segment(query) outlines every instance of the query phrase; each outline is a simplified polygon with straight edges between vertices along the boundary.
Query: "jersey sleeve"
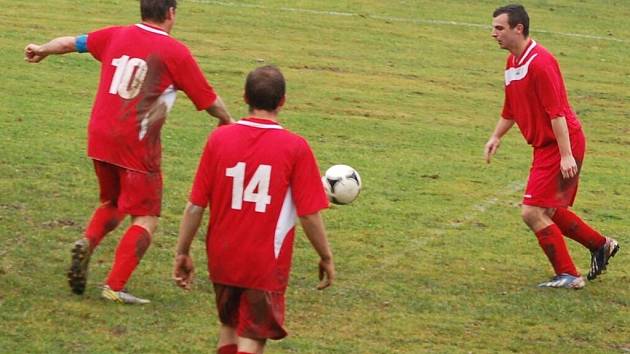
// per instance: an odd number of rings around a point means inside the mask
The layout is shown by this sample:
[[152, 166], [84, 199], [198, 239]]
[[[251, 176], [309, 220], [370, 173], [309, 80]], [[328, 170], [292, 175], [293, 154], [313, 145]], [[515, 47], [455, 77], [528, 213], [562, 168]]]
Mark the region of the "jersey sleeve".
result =
[[565, 94], [562, 78], [558, 66], [553, 63], [548, 63], [548, 64], [540, 66], [536, 68], [535, 86], [536, 94], [549, 118], [553, 119], [562, 116], [566, 116], [565, 107], [566, 107], [565, 100]]
[[505, 95], [503, 108], [502, 111], [501, 115], [504, 119], [513, 120], [513, 114], [510, 105], [509, 100], [506, 93]]
[[188, 50], [186, 50], [185, 55], [174, 70], [173, 78], [177, 89], [184, 91], [189, 98], [194, 104], [197, 110], [203, 110], [208, 108], [213, 105], [217, 97], [217, 96], [213, 88], [205, 78], [198, 64]]
[[306, 141], [302, 140], [303, 142], [294, 169], [290, 182], [291, 185], [292, 195], [297, 211], [298, 216], [310, 215], [328, 207], [328, 200], [324, 191], [319, 169], [314, 154]]
[[211, 135], [207, 142], [201, 157], [194, 180], [191, 192], [189, 198], [189, 202], [193, 204], [204, 208], [208, 206], [211, 191], [210, 186], [212, 186], [212, 176], [211, 172], [212, 154], [212, 137]]
[[101, 61], [103, 53], [105, 52], [113, 36], [121, 27], [110, 27], [101, 29], [91, 32], [87, 35], [86, 42], [87, 51], [89, 51], [92, 56], [99, 61]]

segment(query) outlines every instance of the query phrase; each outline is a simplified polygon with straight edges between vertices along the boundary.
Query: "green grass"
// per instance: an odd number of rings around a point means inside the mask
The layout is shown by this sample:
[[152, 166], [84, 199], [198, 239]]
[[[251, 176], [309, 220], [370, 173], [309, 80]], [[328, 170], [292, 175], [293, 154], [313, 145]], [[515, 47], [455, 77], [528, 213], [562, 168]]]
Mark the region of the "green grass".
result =
[[[286, 1], [243, 2], [181, 1], [174, 35], [189, 45], [207, 76], [236, 117], [247, 114], [241, 100], [244, 75], [262, 61], [280, 66], [288, 80], [288, 103], [281, 117], [284, 125], [308, 138], [323, 170], [334, 163], [349, 163], [361, 173], [365, 188], [356, 203], [324, 212], [338, 271], [338, 281], [330, 290], [316, 291], [316, 255], [300, 232], [296, 245], [293, 274], [287, 296], [289, 338], [268, 344], [268, 353], [353, 353], [486, 352], [613, 353], [630, 351], [630, 269], [627, 260], [630, 171], [628, 164], [630, 104], [630, 4], [618, 1], [532, 0], [526, 4], [532, 19], [532, 36], [558, 56], [574, 110], [578, 111], [588, 137], [588, 152], [575, 210], [596, 227], [620, 240], [622, 248], [607, 274], [580, 291], [542, 291], [534, 285], [553, 274], [534, 238], [520, 220], [518, 207], [531, 153], [518, 132], [510, 132], [491, 166], [484, 163], [481, 150], [498, 117], [502, 102], [502, 72], [505, 56], [490, 37], [490, 14], [500, 3], [493, 1], [342, 1]], [[79, 34], [105, 25], [134, 23], [138, 17], [137, 2], [92, 0], [0, 1], [0, 61], [3, 88], [0, 92], [0, 226], [0, 353], [213, 352], [217, 323], [212, 290], [206, 276], [202, 236], [193, 245], [198, 274], [195, 291], [186, 294], [171, 284], [170, 275], [179, 220], [205, 138], [215, 123], [181, 95], [163, 130], [165, 190], [161, 223], [152, 245], [128, 286], [154, 302], [144, 307], [115, 306], [100, 301], [97, 287], [107, 274], [122, 228], [112, 233], [93, 256], [88, 290], [84, 298], [70, 295], [64, 278], [71, 243], [79, 237], [98, 199], [91, 163], [85, 156], [86, 128], [100, 67], [89, 55], [52, 56], [39, 65], [26, 65], [21, 51], [28, 42], [40, 43], [57, 36]], [[588, 270], [588, 251], [569, 241], [574, 260], [583, 271]], [[461, 24], [434, 24], [424, 20], [456, 21]], [[559, 33], [597, 36], [589, 38]]]

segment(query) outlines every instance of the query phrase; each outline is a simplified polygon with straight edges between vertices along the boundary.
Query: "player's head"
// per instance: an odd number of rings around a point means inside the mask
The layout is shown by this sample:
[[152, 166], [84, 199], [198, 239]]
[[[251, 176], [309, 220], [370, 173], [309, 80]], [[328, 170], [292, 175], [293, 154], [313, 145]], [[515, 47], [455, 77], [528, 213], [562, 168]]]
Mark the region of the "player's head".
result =
[[274, 66], [263, 66], [251, 71], [248, 75], [246, 80], [244, 97], [245, 101], [249, 106], [250, 112], [256, 109], [263, 110], [271, 112], [276, 110], [284, 104], [286, 87], [285, 80], [279, 69]]
[[524, 7], [518, 4], [513, 4], [500, 7], [493, 12], [492, 35], [503, 49], [510, 49], [514, 47], [516, 43], [528, 38], [529, 34], [529, 17]]
[[148, 21], [158, 23], [163, 23], [168, 20], [174, 13], [177, 6], [177, 0], [140, 0], [141, 15], [142, 21]]

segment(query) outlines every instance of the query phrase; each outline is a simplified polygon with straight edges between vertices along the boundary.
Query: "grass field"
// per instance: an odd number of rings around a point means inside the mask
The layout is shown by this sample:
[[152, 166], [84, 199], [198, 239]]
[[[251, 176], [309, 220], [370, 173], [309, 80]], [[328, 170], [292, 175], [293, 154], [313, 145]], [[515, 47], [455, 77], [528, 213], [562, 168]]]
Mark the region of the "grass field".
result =
[[[365, 188], [356, 203], [324, 212], [338, 271], [338, 282], [325, 292], [315, 291], [317, 257], [300, 232], [287, 299], [289, 338], [268, 344], [268, 353], [484, 353], [507, 352], [546, 353], [630, 353], [630, 232], [630, 166], [630, 4], [622, 0], [527, 0], [533, 37], [556, 54], [563, 71], [572, 104], [584, 124], [589, 146], [575, 210], [605, 234], [614, 235], [623, 246], [607, 273], [580, 291], [540, 290], [535, 285], [553, 274], [534, 237], [520, 220], [519, 204], [530, 161], [530, 149], [516, 130], [509, 133], [491, 166], [483, 162], [482, 149], [497, 120], [502, 102], [504, 55], [490, 36], [491, 12], [503, 3], [495, 1], [350, 1], [244, 1], [224, 2], [183, 0], [180, 5], [173, 35], [187, 44], [235, 117], [247, 114], [241, 98], [245, 73], [264, 62], [280, 66], [288, 80], [288, 103], [282, 115], [282, 124], [308, 138], [323, 170], [334, 163], [352, 164], [362, 175]], [[204, 139], [216, 123], [181, 95], [163, 130], [165, 190], [161, 223], [152, 245], [128, 286], [136, 294], [154, 301], [145, 307], [118, 306], [100, 301], [98, 287], [108, 272], [122, 227], [107, 237], [92, 259], [88, 289], [82, 298], [70, 294], [65, 277], [71, 243], [79, 238], [98, 198], [90, 160], [85, 157], [86, 128], [100, 67], [88, 54], [52, 57], [37, 65], [24, 64], [21, 52], [28, 42], [41, 43], [57, 36], [80, 34], [106, 25], [135, 23], [139, 16], [136, 1], [68, 0], [0, 1], [0, 61], [2, 84], [0, 99], [0, 353], [186, 353], [213, 352], [217, 321], [211, 285], [206, 280], [202, 235], [196, 239], [193, 250], [199, 275], [193, 292], [183, 293], [172, 284], [170, 276], [179, 221]], [[586, 273], [591, 256], [573, 241], [568, 242], [577, 266]]]

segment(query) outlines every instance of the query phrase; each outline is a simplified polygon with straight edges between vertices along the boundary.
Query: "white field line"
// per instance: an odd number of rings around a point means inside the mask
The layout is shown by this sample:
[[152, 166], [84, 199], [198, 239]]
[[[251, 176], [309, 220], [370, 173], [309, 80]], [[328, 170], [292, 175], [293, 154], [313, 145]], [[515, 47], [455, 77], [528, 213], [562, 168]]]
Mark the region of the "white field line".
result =
[[522, 191], [524, 187], [524, 182], [516, 182], [516, 181], [508, 184], [502, 189], [498, 191], [491, 197], [471, 206], [465, 214], [464, 216], [451, 222], [450, 227], [458, 228], [465, 224], [477, 221], [479, 216], [487, 212], [492, 207], [503, 200], [506, 197], [520, 190]]
[[[352, 17], [359, 17], [396, 22], [404, 22], [418, 24], [443, 25], [481, 28], [490, 31], [492, 26], [487, 25], [446, 20], [419, 19], [384, 16], [359, 13], [316, 10], [285, 7], [270, 7], [262, 5], [250, 4], [242, 4], [230, 2], [209, 0], [187, 0], [194, 3], [207, 4], [228, 7], [249, 8], [270, 10], [299, 13], [304, 13], [316, 15]], [[630, 41], [616, 38], [587, 34], [548, 31], [544, 30], [529, 30], [533, 33], [542, 33], [570, 37], [607, 41], [621, 42], [626, 43]]]

